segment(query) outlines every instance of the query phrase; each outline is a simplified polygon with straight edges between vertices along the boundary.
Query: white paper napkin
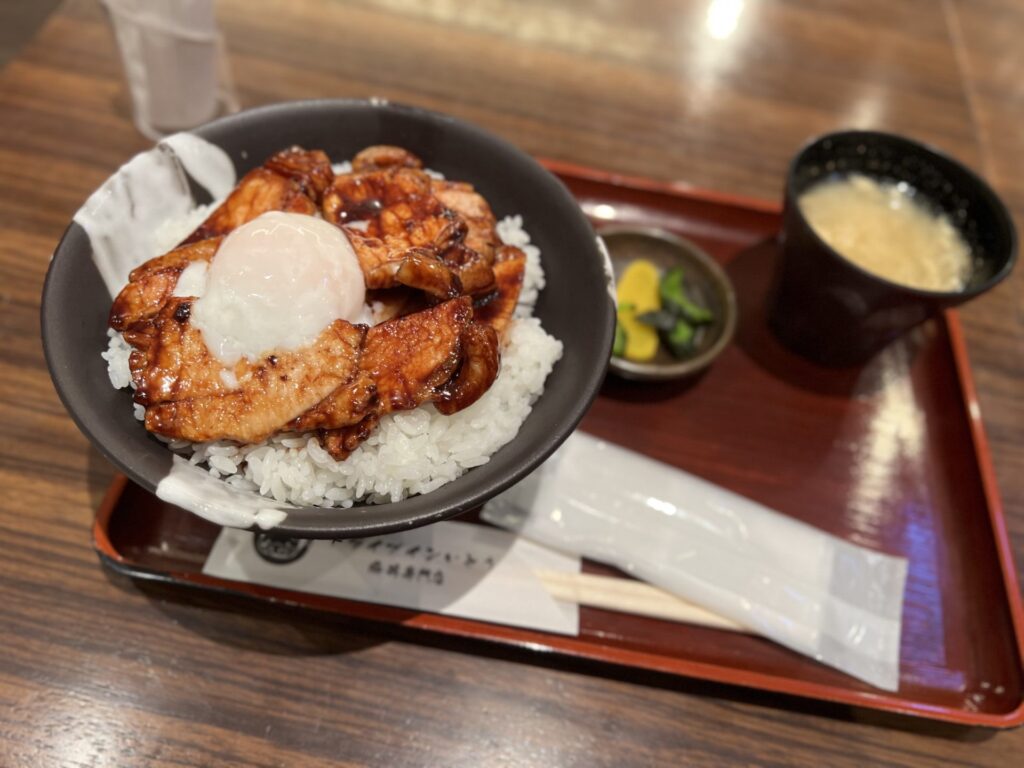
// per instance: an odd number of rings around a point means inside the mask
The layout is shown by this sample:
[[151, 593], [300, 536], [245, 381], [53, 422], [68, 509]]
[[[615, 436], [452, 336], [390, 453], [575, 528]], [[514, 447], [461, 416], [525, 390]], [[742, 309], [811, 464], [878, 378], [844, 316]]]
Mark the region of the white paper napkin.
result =
[[366, 539], [302, 541], [296, 554], [285, 561], [270, 559], [261, 553], [256, 536], [248, 531], [224, 527], [204, 564], [203, 574], [310, 593], [390, 605], [575, 636], [579, 629], [578, 605], [552, 598], [536, 573], [579, 574], [580, 558], [552, 551], [508, 533], [483, 526], [457, 522], [442, 522], [428, 526]]

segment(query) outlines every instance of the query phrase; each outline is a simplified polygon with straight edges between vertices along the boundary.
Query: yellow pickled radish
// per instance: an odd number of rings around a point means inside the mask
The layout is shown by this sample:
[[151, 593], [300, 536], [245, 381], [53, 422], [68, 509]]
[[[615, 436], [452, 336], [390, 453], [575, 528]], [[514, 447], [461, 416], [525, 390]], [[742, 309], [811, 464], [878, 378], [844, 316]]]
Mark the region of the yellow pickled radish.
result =
[[660, 274], [656, 266], [650, 261], [643, 259], [638, 259], [631, 262], [623, 272], [617, 286], [618, 319], [626, 334], [625, 358], [638, 362], [645, 362], [654, 358], [658, 349], [659, 341], [656, 329], [636, 320], [637, 316], [660, 309], [661, 305], [659, 291]]
[[657, 353], [659, 342], [657, 331], [653, 328], [636, 320], [637, 312], [628, 305], [623, 309], [618, 310], [618, 320], [625, 332], [626, 342], [623, 357], [636, 362], [646, 362], [652, 360]]

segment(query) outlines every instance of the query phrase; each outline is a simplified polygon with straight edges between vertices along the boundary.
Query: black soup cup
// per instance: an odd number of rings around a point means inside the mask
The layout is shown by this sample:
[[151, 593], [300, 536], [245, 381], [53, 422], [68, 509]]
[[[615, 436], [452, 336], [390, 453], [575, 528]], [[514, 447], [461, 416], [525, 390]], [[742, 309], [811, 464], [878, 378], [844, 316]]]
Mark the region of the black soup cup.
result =
[[[781, 341], [797, 353], [823, 365], [848, 366], [863, 363], [896, 338], [942, 309], [958, 305], [992, 288], [1009, 274], [1016, 260], [1017, 238], [1013, 223], [1003, 203], [982, 179], [958, 162], [932, 148], [900, 136], [870, 131], [845, 131], [818, 137], [803, 148], [791, 163], [785, 188], [781, 257], [768, 322]], [[883, 181], [909, 183], [924, 204], [945, 214], [965, 238], [971, 250], [972, 270], [963, 290], [943, 292], [918, 289], [895, 283], [859, 267], [827, 244], [813, 229], [797, 204], [801, 194], [822, 181], [855, 173]]]

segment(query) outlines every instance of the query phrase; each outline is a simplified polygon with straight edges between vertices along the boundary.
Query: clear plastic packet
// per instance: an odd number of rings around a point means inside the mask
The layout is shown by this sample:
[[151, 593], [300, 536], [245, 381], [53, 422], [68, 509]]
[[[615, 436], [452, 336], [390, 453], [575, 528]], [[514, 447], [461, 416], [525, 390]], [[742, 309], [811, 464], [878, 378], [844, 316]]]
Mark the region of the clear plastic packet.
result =
[[908, 561], [854, 545], [675, 468], [577, 431], [543, 466], [519, 484], [488, 502], [481, 516], [490, 523], [513, 530], [538, 543], [612, 565], [803, 654], [885, 690], [898, 689], [901, 616]]

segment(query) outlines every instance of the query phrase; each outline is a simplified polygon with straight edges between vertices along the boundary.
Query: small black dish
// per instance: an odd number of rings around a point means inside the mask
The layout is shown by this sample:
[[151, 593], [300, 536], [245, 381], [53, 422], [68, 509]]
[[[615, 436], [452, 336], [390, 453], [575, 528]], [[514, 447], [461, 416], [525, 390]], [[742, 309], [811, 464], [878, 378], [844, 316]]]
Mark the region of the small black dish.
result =
[[[591, 226], [564, 185], [530, 157], [501, 138], [451, 117], [417, 108], [380, 102], [324, 100], [277, 104], [229, 116], [196, 129], [192, 132], [224, 149], [233, 161], [238, 177], [283, 148], [296, 144], [325, 150], [335, 161], [351, 158], [358, 150], [373, 144], [399, 144], [420, 156], [428, 167], [474, 184], [490, 203], [497, 218], [518, 213], [542, 254], [547, 283], [534, 310], [546, 330], [564, 343], [564, 353], [547, 380], [545, 390], [515, 438], [491, 457], [490, 461], [430, 493], [387, 504], [358, 506], [350, 509], [303, 507], [289, 511], [287, 519], [273, 530], [276, 535], [309, 538], [339, 538], [374, 535], [424, 525], [470, 510], [524, 477], [554, 451], [574, 429], [596, 395], [605, 374], [614, 332], [614, 306], [610, 296], [606, 263]], [[55, 252], [43, 290], [41, 324], [46, 358], [57, 392], [79, 428], [115, 466], [150, 492], [170, 471], [173, 453], [133, 418], [130, 394], [112, 389], [101, 354], [104, 349], [111, 298], [93, 261], [89, 237], [77, 223], [70, 224]]]
[[727, 275], [710, 255], [689, 241], [659, 229], [647, 227], [610, 226], [598, 230], [610, 256], [617, 281], [631, 261], [642, 258], [651, 261], [662, 273], [676, 266], [683, 267], [687, 286], [692, 298], [711, 311], [713, 318], [709, 324], [696, 326], [693, 355], [684, 359], [675, 358], [662, 344], [651, 362], [636, 362], [613, 356], [609, 364], [610, 370], [624, 378], [643, 381], [665, 381], [693, 376], [707, 369], [729, 344], [735, 332], [738, 314], [735, 292]]
[[[781, 258], [770, 313], [770, 325], [782, 342], [801, 355], [824, 365], [841, 366], [861, 364], [896, 338], [940, 310], [963, 303], [992, 288], [1009, 274], [1016, 260], [1017, 238], [1009, 212], [991, 188], [978, 175], [934, 148], [900, 136], [871, 131], [844, 131], [819, 137], [804, 147], [791, 163], [785, 187]], [[961, 232], [972, 250], [973, 270], [964, 290], [948, 292], [922, 290], [895, 283], [860, 268], [825, 243], [811, 227], [797, 203], [801, 194], [825, 179], [857, 173], [883, 181], [906, 182], [929, 204], [946, 215]]]

